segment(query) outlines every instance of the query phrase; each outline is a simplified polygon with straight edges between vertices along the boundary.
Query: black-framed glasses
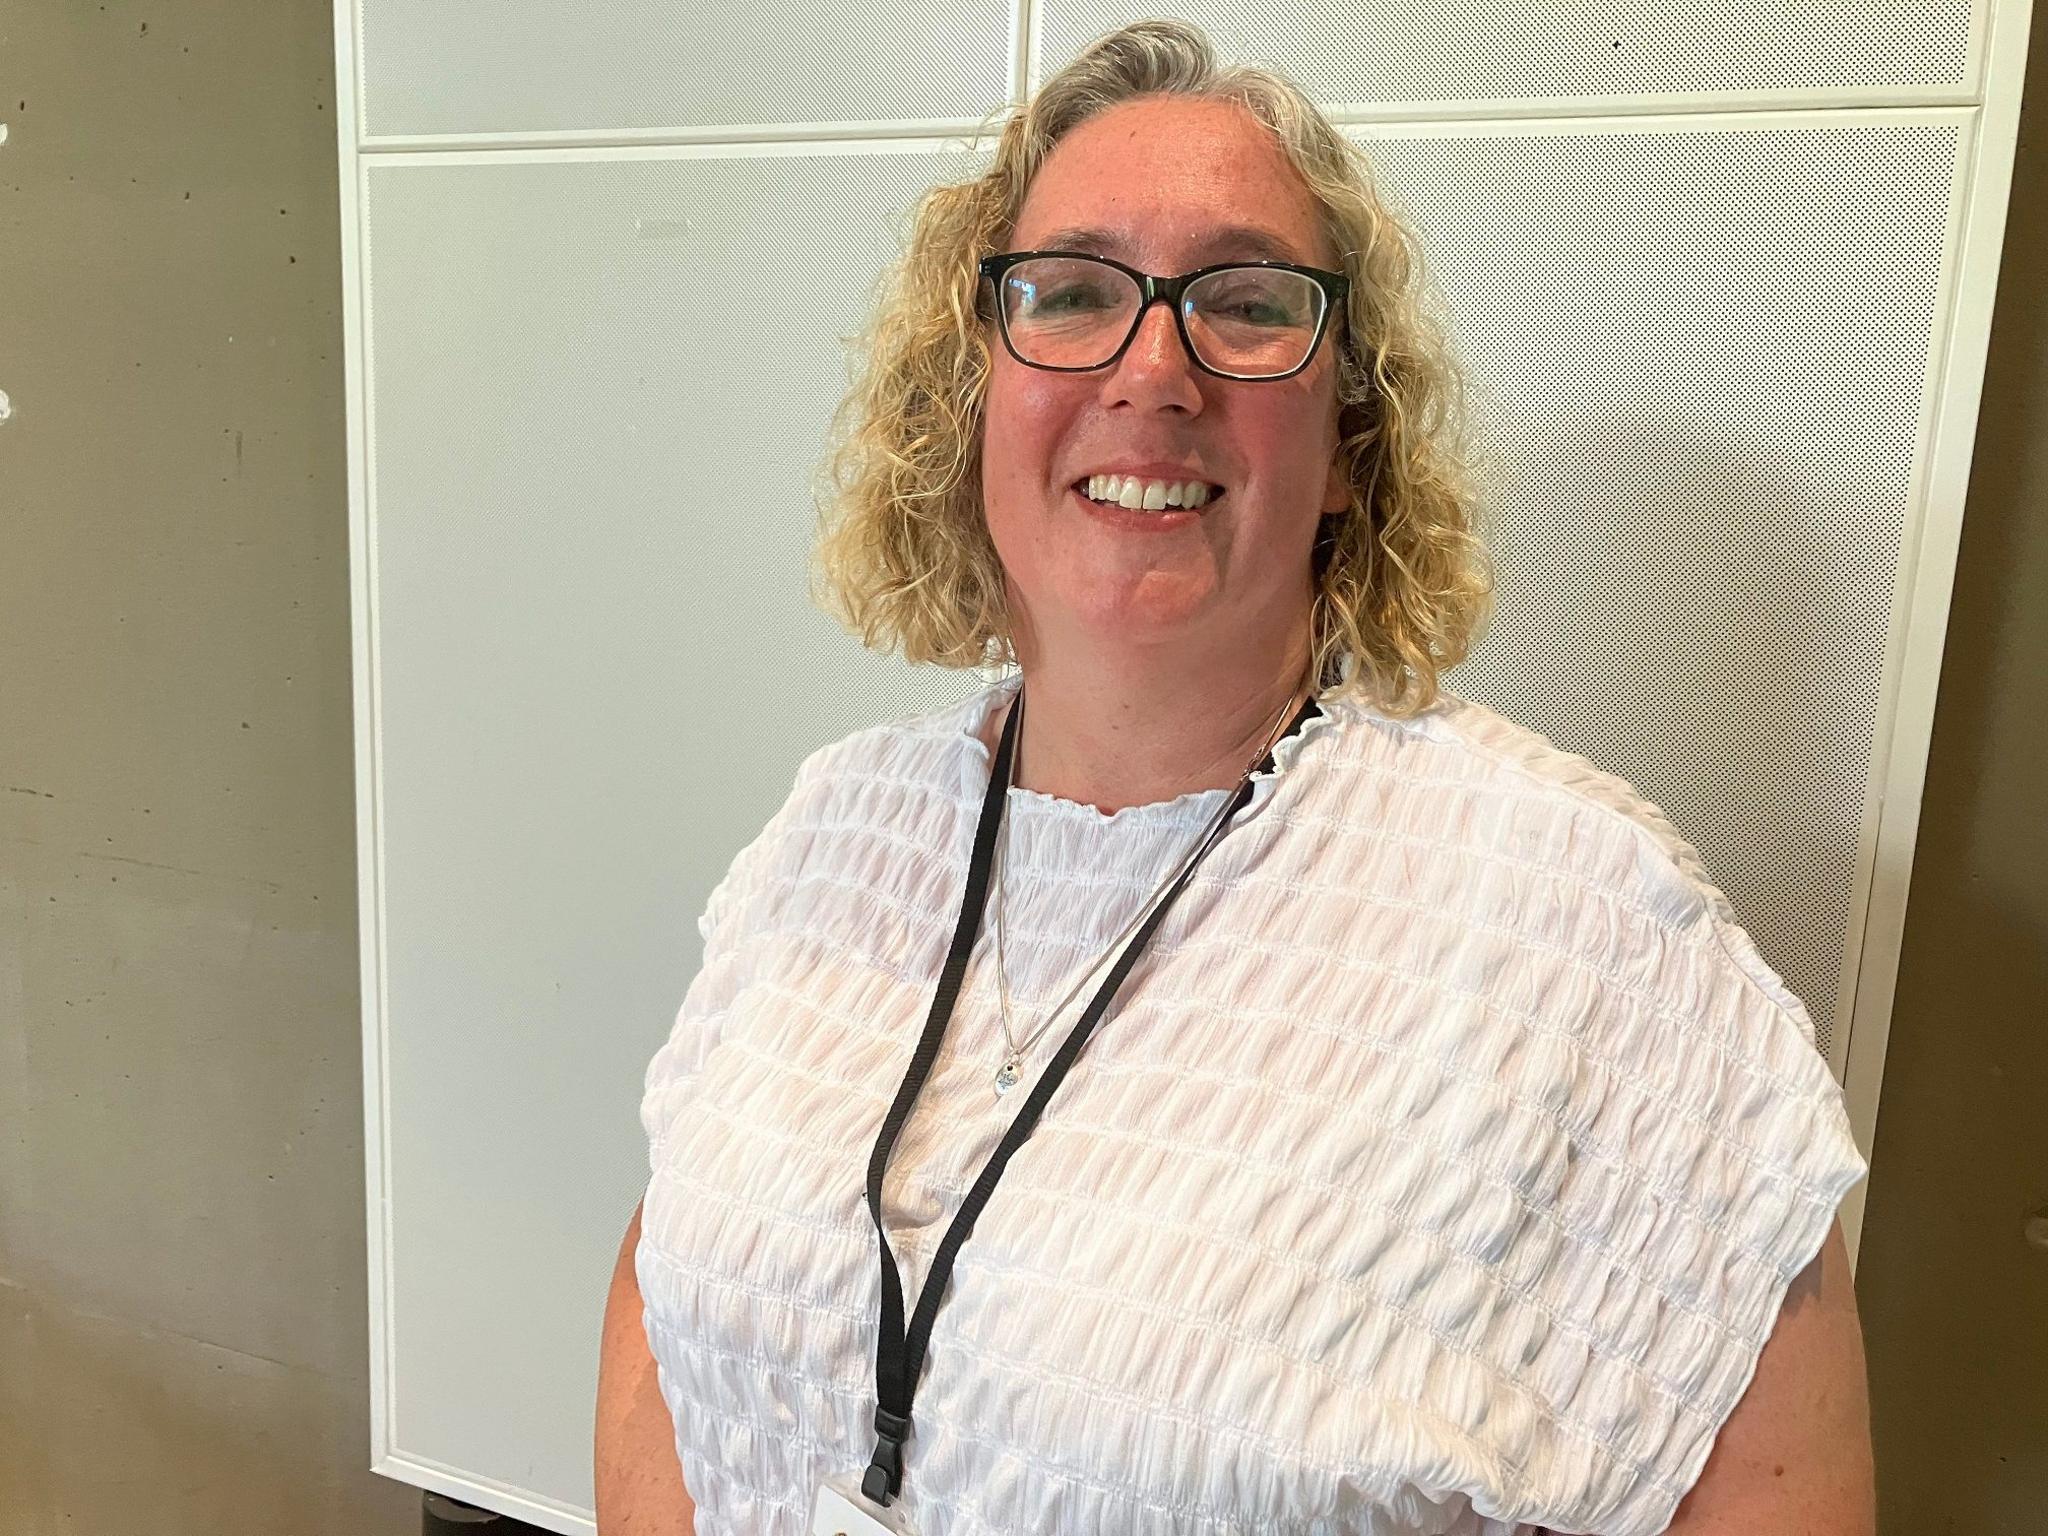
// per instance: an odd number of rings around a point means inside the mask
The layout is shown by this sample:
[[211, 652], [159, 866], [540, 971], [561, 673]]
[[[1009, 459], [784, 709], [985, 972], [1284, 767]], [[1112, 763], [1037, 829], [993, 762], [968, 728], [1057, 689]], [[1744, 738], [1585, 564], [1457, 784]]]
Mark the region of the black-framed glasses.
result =
[[1143, 315], [1156, 300], [1168, 303], [1189, 356], [1202, 371], [1225, 379], [1275, 381], [1293, 376], [1307, 366], [1350, 286], [1345, 274], [1278, 261], [1218, 264], [1174, 277], [1151, 275], [1106, 257], [1059, 251], [1017, 251], [988, 256], [979, 263], [979, 274], [996, 286], [998, 323], [1007, 349], [1022, 364], [1051, 371], [1090, 372], [1116, 363], [1135, 336]]

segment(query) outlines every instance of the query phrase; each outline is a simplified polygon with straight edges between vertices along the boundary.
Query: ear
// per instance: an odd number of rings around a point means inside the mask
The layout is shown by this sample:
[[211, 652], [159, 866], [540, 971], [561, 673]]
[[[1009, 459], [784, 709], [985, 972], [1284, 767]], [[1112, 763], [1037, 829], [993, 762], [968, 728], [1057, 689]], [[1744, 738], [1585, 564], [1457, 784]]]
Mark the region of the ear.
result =
[[1325, 517], [1346, 511], [1350, 507], [1352, 487], [1340, 464], [1334, 458], [1329, 469], [1321, 512]]
[[1331, 458], [1326, 477], [1325, 489], [1320, 510], [1325, 517], [1348, 510], [1351, 503], [1352, 487], [1344, 466], [1344, 457], [1338, 450], [1344, 439], [1344, 408], [1341, 401], [1333, 401], [1330, 416], [1330, 432]]

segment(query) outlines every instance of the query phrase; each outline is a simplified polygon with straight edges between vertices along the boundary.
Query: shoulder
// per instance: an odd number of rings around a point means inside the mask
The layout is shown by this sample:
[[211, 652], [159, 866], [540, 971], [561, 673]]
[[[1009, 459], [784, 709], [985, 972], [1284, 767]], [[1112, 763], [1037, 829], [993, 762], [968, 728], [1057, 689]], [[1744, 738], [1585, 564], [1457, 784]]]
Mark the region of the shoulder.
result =
[[769, 824], [798, 818], [806, 805], [851, 786], [910, 779], [942, 770], [942, 761], [958, 751], [963, 742], [975, 741], [972, 722], [985, 713], [989, 698], [1001, 685], [993, 685], [961, 699], [922, 710], [903, 712], [825, 742], [807, 751], [797, 762], [786, 798]]
[[755, 835], [737, 854], [709, 899], [698, 926], [706, 938], [729, 912], [744, 903], [754, 905], [756, 918], [809, 869], [849, 858], [850, 839], [875, 836], [900, 838], [932, 816], [948, 814], [955, 801], [961, 751], [987, 753], [971, 732], [971, 723], [985, 708], [993, 687], [941, 706], [901, 713], [827, 741], [806, 752], [797, 762], [787, 793]]
[[818, 746], [803, 759], [794, 778], [797, 786], [840, 778], [868, 776], [887, 771], [925, 765], [973, 737], [973, 726], [1004, 687], [1001, 683], [989, 685], [951, 702], [918, 710], [901, 712]]
[[1348, 705], [1368, 728], [1351, 732], [1350, 765], [1378, 783], [1381, 798], [1390, 782], [1422, 808], [1439, 840], [1455, 840], [1482, 863], [1542, 876], [1554, 899], [1597, 900], [1626, 910], [1666, 934], [1685, 934], [1711, 950], [1769, 1007], [1791, 1013], [1813, 1038], [1803, 1005], [1761, 956], [1695, 846], [1660, 807], [1625, 778], [1476, 700], [1443, 689], [1434, 705], [1411, 719], [1394, 719], [1359, 703]]
[[[1521, 811], [1524, 820], [1553, 819], [1560, 810], [1570, 815], [1577, 831], [1623, 848], [1639, 849], [1650, 867], [1670, 870], [1704, 899], [1712, 888], [1698, 855], [1663, 812], [1626, 780], [1483, 704], [1443, 690], [1434, 704], [1415, 718], [1394, 719], [1363, 705], [1351, 706], [1375, 725], [1381, 742], [1368, 751], [1386, 771], [1454, 793], [1463, 790], [1483, 792], [1500, 812]], [[1602, 848], [1557, 849], [1557, 857], [1585, 856]], [[1520, 826], [1521, 840], [1526, 842], [1530, 829]]]

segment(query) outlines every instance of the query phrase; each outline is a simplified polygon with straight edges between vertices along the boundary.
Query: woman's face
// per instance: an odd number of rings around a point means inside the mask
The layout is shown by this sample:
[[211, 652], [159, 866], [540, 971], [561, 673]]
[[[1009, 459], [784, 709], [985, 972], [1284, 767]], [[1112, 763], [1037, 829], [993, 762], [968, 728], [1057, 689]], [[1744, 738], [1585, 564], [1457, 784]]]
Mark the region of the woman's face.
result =
[[[1048, 643], [1096, 647], [1170, 643], [1197, 653], [1301, 624], [1311, 595], [1310, 558], [1320, 516], [1348, 506], [1348, 487], [1334, 464], [1337, 436], [1335, 341], [1327, 332], [1306, 370], [1278, 382], [1224, 380], [1200, 371], [1186, 354], [1168, 305], [1154, 303], [1119, 361], [1092, 373], [1054, 373], [1018, 363], [987, 320], [991, 358], [981, 477], [987, 525], [1006, 574], [1021, 654], [1028, 663]], [[1052, 150], [1028, 191], [1009, 248], [1087, 250], [1165, 277], [1226, 260], [1280, 259], [1340, 271], [1307, 188], [1255, 118], [1234, 105], [1149, 97], [1121, 104], [1075, 128]], [[1178, 526], [1131, 529], [1097, 513], [1074, 484], [1092, 474], [1156, 461], [1184, 467], [1225, 491]]]

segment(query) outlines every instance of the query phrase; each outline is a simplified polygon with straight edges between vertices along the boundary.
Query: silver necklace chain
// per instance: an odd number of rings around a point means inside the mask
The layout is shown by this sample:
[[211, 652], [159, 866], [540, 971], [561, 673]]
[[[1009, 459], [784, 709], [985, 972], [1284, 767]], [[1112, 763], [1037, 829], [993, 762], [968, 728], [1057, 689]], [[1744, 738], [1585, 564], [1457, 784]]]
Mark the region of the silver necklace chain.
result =
[[[1005, 795], [995, 862], [996, 908], [994, 920], [1000, 1017], [1007, 1052], [994, 1077], [994, 1091], [999, 1098], [1018, 1082], [1024, 1056], [1065, 1009], [1086, 982], [1093, 977], [1145, 919], [1164, 892], [1171, 888], [1216, 830], [1260, 762], [1272, 751], [1290, 714], [1297, 706], [1298, 693], [1290, 693], [1259, 752], [1252, 757], [1232, 794], [1227, 797], [1192, 845], [1138, 909], [1100, 958], [1081, 973], [1063, 997], [1047, 1013], [1045, 1019], [1020, 1046], [1011, 1029], [1011, 1005], [1004, 966], [1004, 877], [1009, 828], [1009, 794]], [[1009, 788], [1015, 788], [1018, 751], [1012, 748]]]

